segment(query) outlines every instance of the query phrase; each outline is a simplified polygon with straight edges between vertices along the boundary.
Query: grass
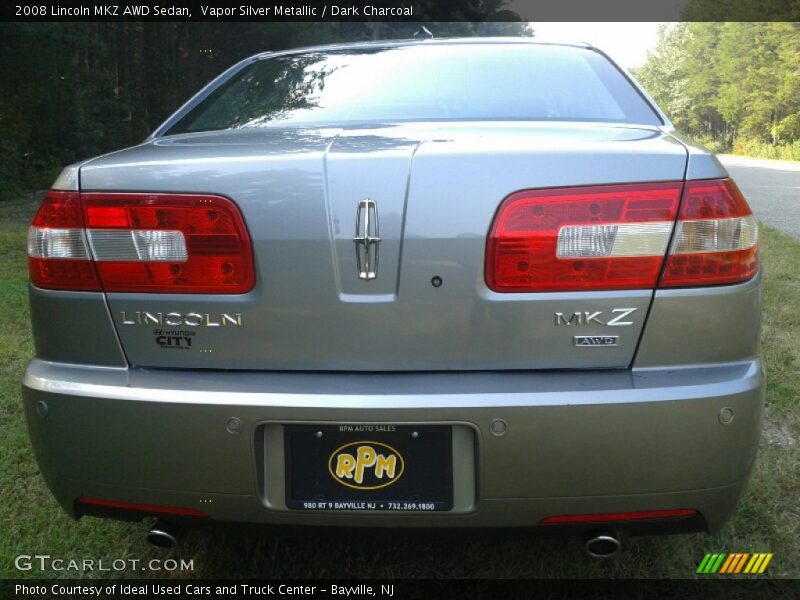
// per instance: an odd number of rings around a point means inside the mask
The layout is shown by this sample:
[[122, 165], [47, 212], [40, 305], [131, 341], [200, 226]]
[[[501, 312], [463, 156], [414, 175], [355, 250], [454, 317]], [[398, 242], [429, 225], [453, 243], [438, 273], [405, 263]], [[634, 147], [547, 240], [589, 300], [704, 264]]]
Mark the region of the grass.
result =
[[[173, 577], [362, 577], [429, 578], [450, 577], [555, 578], [684, 578], [692, 576], [705, 551], [768, 551], [776, 554], [767, 572], [773, 577], [800, 577], [800, 343], [800, 243], [772, 229], [763, 228], [762, 254], [765, 270], [763, 349], [768, 371], [765, 428], [753, 477], [734, 517], [719, 534], [634, 539], [619, 560], [597, 561], [586, 559], [578, 542], [570, 539], [500, 538], [479, 539], [470, 535], [457, 541], [432, 538], [399, 540], [375, 530], [356, 540], [341, 535], [276, 538], [266, 530], [215, 528], [190, 532], [184, 544], [169, 554], [150, 549], [144, 542], [145, 523], [124, 523], [87, 518], [74, 522], [60, 510], [38, 474], [22, 414], [19, 386], [24, 367], [33, 352], [27, 312], [25, 252], [26, 228], [35, 210], [35, 200], [31, 197], [0, 203], [0, 384], [0, 478], [0, 577], [41, 576], [39, 571], [20, 572], [14, 569], [14, 558], [19, 555], [48, 554], [55, 557], [103, 559], [109, 565], [113, 559], [193, 558], [195, 570], [169, 574]], [[126, 573], [130, 576], [164, 577], [164, 573]], [[76, 576], [76, 572], [50, 572], [46, 576]], [[85, 573], [86, 577], [99, 577], [104, 573]]]

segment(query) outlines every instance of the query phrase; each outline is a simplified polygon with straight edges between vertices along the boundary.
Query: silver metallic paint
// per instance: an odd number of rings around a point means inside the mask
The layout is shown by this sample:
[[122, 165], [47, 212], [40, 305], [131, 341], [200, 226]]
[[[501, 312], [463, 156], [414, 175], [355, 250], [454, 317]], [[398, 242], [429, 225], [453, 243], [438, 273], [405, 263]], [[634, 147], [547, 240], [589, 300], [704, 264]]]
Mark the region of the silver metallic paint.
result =
[[[713, 288], [556, 294], [496, 294], [484, 287], [482, 267], [486, 233], [497, 205], [507, 194], [523, 188], [724, 177], [726, 173], [714, 156], [676, 133], [662, 112], [663, 127], [521, 122], [384, 124], [367, 128], [273, 129], [161, 136], [173, 121], [254, 57], [232, 67], [194, 97], [143, 144], [67, 167], [54, 184], [55, 189], [210, 192], [230, 195], [242, 209], [255, 246], [258, 284], [251, 293], [235, 296], [109, 294], [30, 290], [36, 354], [22, 382], [25, 412], [41, 473], [66, 511], [75, 516], [74, 498], [84, 496], [207, 509], [214, 519], [285, 524], [421, 527], [531, 525], [550, 515], [686, 507], [699, 509], [711, 530], [718, 530], [734, 509], [752, 468], [760, 430], [765, 377], [758, 355], [760, 280]], [[465, 512], [449, 514], [311, 514], [281, 508], [282, 462], [266, 449], [280, 437], [263, 433], [290, 422], [452, 422], [472, 433], [473, 453], [465, 452], [457, 479]], [[117, 342], [111, 318], [122, 311], [242, 313], [244, 326], [203, 330], [209, 355], [160, 352], [144, 327], [118, 328], [128, 360]], [[353, 273], [353, 203], [373, 195], [381, 204], [381, 278], [363, 286], [346, 274]], [[636, 308], [631, 327], [554, 327], [554, 313]], [[590, 350], [572, 347], [573, 335], [605, 335], [620, 334], [619, 347]], [[736, 419], [723, 425], [718, 416], [731, 408]], [[502, 436], [491, 430], [498, 421], [506, 425]], [[371, 336], [351, 336], [354, 324]], [[46, 419], [35, 407], [46, 401]], [[237, 436], [227, 425], [238, 422]], [[482, 43], [531, 43], [490, 40]], [[467, 496], [474, 483], [474, 504]]]
[[[339, 130], [258, 130], [174, 136], [91, 161], [80, 169], [83, 190], [211, 191], [232, 197], [242, 211], [253, 241], [258, 281], [252, 292], [238, 296], [107, 294], [111, 315], [136, 312], [238, 312], [247, 324], [241, 331], [201, 331], [191, 352], [163, 352], [147, 329], [117, 328], [131, 365], [194, 368], [370, 370], [400, 370], [625, 367], [631, 363], [652, 294], [651, 290], [557, 294], [499, 294], [486, 288], [483, 271], [487, 230], [499, 203], [509, 194], [523, 188], [682, 179], [686, 164], [685, 147], [655, 128], [594, 124], [432, 123]], [[608, 311], [621, 306], [636, 308], [635, 325], [602, 353], [587, 354], [574, 347], [570, 333], [552, 328], [552, 314], [558, 311]], [[357, 277], [352, 225], [358, 202], [365, 197], [378, 201], [381, 211], [381, 275], [368, 283]], [[429, 284], [434, 276], [443, 278], [441, 288]], [[353, 332], [367, 329], [370, 336], [355, 336]], [[603, 326], [583, 332], [603, 334]]]
[[[760, 429], [764, 374], [759, 361], [676, 369], [542, 372], [393, 374], [152, 371], [63, 366], [36, 360], [30, 364], [24, 384], [26, 414], [41, 470], [62, 504], [68, 505], [76, 488], [82, 495], [123, 498], [129, 501], [167, 503], [177, 494], [183, 505], [201, 507], [200, 498], [225, 496], [229, 500], [206, 507], [214, 519], [239, 520], [243, 514], [258, 522], [324, 522], [328, 517], [290, 514], [264, 504], [263, 474], [262, 424], [296, 421], [330, 423], [353, 422], [459, 422], [474, 425], [478, 471], [475, 525], [529, 525], [547, 514], [563, 514], [570, 501], [586, 513], [616, 504], [618, 510], [657, 508], [671, 493], [685, 506], [703, 508], [712, 527], [719, 525], [733, 505], [717, 500], [707, 503], [716, 488], [738, 495], [751, 468]], [[347, 525], [389, 524], [373, 516], [352, 515]], [[720, 425], [717, 416], [722, 407], [733, 407], [737, 417], [731, 425]], [[232, 415], [242, 420], [242, 435], [230, 436], [225, 427]], [[491, 422], [500, 417], [509, 425], [505, 436], [490, 435]], [[44, 398], [51, 408], [47, 420], [35, 416], [35, 403]], [[508, 508], [525, 504], [538, 507], [522, 520]], [[433, 522], [429, 516], [402, 515], [415, 524]], [[455, 515], [441, 515], [436, 521], [454, 525]], [[193, 435], [185, 435], [189, 414]], [[124, 495], [106, 496], [115, 487]], [[92, 456], [92, 460], [74, 460], [79, 456]]]

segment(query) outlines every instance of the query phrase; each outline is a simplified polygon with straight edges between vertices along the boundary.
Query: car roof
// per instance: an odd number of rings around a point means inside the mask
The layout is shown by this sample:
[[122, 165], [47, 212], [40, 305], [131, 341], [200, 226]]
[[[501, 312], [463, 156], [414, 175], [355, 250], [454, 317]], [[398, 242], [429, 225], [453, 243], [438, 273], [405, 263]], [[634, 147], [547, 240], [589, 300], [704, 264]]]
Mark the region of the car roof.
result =
[[449, 45], [518, 45], [555, 46], [596, 50], [593, 46], [584, 42], [571, 42], [541, 41], [531, 37], [508, 37], [459, 37], [432, 39], [434, 38], [418, 39], [414, 38], [404, 39], [368, 41], [331, 44], [310, 46], [260, 53], [250, 58], [254, 59], [304, 53], [356, 49], [388, 48], [408, 46]]

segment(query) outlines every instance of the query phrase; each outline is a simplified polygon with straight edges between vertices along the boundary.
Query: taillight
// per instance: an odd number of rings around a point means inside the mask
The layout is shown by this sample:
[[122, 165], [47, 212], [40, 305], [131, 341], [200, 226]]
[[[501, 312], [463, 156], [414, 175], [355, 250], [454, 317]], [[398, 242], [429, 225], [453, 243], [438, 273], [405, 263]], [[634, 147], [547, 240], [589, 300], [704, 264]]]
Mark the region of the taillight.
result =
[[661, 284], [662, 287], [702, 286], [742, 282], [752, 278], [758, 272], [758, 225], [746, 201], [735, 183], [731, 179], [690, 181], [686, 183], [678, 221]]
[[522, 191], [511, 195], [500, 205], [487, 241], [485, 276], [487, 287], [498, 292], [538, 292], [608, 290], [703, 286], [741, 282], [752, 278], [758, 270], [757, 223], [742, 195], [731, 179], [682, 182], [645, 183]]
[[521, 191], [510, 196], [500, 205], [488, 239], [485, 277], [488, 288], [500, 292], [535, 292], [653, 288], [659, 276], [679, 204], [682, 182], [666, 182]]
[[235, 294], [249, 291], [255, 282], [251, 243], [238, 208], [227, 198], [205, 194], [83, 193], [50, 191], [45, 199], [29, 231], [28, 242], [30, 278], [33, 284], [42, 288], [118, 292]]

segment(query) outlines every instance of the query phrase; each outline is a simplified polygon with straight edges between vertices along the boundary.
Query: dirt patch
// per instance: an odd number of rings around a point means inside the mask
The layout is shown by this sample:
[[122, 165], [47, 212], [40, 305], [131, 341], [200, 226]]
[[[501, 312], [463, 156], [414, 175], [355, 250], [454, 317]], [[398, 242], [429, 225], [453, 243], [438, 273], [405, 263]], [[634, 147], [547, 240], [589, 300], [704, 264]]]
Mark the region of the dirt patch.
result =
[[765, 420], [762, 434], [769, 444], [781, 448], [790, 448], [796, 446], [798, 442], [797, 438], [792, 433], [785, 424], [780, 424], [775, 422], [768, 416]]

